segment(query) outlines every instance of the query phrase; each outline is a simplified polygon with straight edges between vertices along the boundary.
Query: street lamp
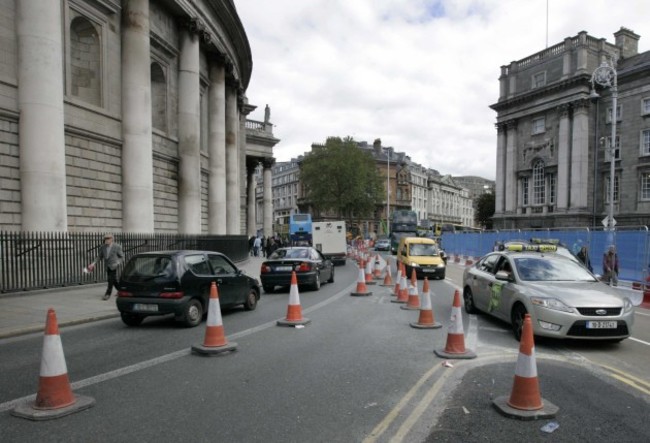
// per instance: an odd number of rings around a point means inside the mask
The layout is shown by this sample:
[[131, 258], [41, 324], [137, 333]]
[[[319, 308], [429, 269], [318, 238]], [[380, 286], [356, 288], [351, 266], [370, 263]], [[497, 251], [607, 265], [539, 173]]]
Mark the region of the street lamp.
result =
[[386, 236], [390, 235], [390, 155], [391, 151], [389, 147], [386, 151], [387, 155], [387, 201], [386, 208], [387, 206], [386, 213], [386, 230], [387, 228]]
[[592, 87], [590, 97], [593, 100], [598, 98], [599, 96], [595, 89], [595, 84], [599, 84], [603, 87], [607, 87], [611, 88], [612, 100], [611, 129], [611, 138], [609, 151], [610, 155], [610, 170], [609, 203], [607, 221], [607, 229], [610, 233], [608, 238], [610, 243], [613, 243], [613, 234], [616, 222], [614, 218], [615, 162], [616, 136], [617, 116], [617, 100], [618, 96], [617, 83], [617, 72], [614, 66], [616, 62], [612, 56], [611, 63], [603, 61], [600, 66], [596, 68], [592, 74], [591, 81]]

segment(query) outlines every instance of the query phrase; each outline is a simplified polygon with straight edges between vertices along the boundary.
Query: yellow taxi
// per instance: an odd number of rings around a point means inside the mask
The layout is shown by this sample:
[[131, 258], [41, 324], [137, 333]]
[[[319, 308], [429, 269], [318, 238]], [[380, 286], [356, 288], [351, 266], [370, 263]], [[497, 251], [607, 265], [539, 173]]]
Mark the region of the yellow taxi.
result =
[[397, 250], [397, 261], [404, 264], [407, 278], [411, 276], [414, 269], [418, 279], [426, 277], [444, 279], [446, 271], [446, 266], [437, 244], [434, 239], [423, 237], [402, 237]]

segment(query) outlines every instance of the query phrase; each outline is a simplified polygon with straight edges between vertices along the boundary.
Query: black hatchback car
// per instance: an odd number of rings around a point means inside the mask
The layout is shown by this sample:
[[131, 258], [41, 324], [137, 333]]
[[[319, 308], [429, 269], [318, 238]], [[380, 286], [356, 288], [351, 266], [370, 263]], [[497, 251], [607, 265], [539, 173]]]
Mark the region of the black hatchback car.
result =
[[332, 261], [315, 248], [311, 247], [290, 247], [278, 249], [272, 253], [270, 257], [261, 264], [260, 277], [264, 291], [270, 294], [276, 286], [290, 286], [292, 273], [295, 270], [298, 285], [305, 285], [314, 290], [320, 289], [322, 280], [330, 283], [334, 282], [334, 266]]
[[256, 279], [248, 276], [223, 254], [209, 251], [182, 250], [141, 253], [134, 256], [128, 261], [120, 278], [116, 303], [124, 323], [130, 326], [138, 326], [145, 317], [172, 314], [187, 326], [191, 327], [199, 325], [208, 307], [211, 282], [217, 282], [220, 306], [225, 307], [241, 305], [247, 310], [254, 310], [260, 297], [260, 286]]

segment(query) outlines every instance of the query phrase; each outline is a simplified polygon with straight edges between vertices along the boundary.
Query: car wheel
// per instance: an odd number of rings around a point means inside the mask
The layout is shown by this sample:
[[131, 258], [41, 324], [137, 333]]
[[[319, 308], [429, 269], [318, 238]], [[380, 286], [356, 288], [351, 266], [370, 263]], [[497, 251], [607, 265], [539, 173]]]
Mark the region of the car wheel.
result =
[[321, 286], [320, 277], [320, 273], [316, 273], [315, 278], [315, 280], [311, 288], [313, 289], [311, 290], [319, 290]]
[[511, 320], [514, 336], [517, 341], [520, 341], [523, 328], [524, 321], [527, 311], [524, 305], [519, 303], [513, 307], [511, 316]]
[[253, 289], [251, 288], [248, 295], [246, 300], [243, 306], [245, 310], [250, 311], [255, 310], [256, 306], [257, 306], [258, 298], [257, 292]]
[[184, 309], [183, 322], [188, 327], [194, 327], [200, 324], [203, 316], [203, 308], [201, 302], [197, 299], [191, 299], [187, 304]]
[[469, 314], [473, 314], [477, 313], [477, 310], [474, 302], [473, 295], [471, 290], [468, 286], [464, 291], [463, 294], [465, 311]]
[[124, 323], [128, 326], [139, 326], [142, 322], [144, 320], [145, 316], [135, 314], [125, 313], [121, 313], [121, 318], [123, 322]]
[[444, 271], [440, 276], [439, 278], [440, 280], [444, 280], [446, 275]]
[[326, 281], [329, 283], [334, 283], [335, 273], [334, 267], [332, 267], [331, 270], [330, 278]]
[[263, 288], [264, 292], [267, 293], [273, 293], [274, 291], [274, 286], [268, 285], [264, 285]]

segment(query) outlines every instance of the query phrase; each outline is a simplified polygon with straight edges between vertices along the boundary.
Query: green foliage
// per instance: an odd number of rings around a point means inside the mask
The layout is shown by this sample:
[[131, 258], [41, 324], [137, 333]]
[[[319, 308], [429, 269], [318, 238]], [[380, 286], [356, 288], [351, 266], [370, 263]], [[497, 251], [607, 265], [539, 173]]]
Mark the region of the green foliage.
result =
[[477, 200], [477, 208], [476, 212], [475, 217], [476, 222], [480, 225], [485, 226], [486, 229], [492, 229], [493, 225], [492, 218], [494, 214], [495, 210], [495, 197], [493, 193], [483, 193]]
[[370, 154], [360, 149], [352, 138], [329, 137], [323, 147], [314, 147], [310, 153], [304, 159], [301, 165], [301, 179], [305, 187], [307, 198], [315, 212], [335, 212], [337, 217], [351, 219], [353, 215], [357, 217], [372, 215], [377, 205], [382, 204], [384, 197], [383, 182], [381, 177], [377, 174], [376, 163]]

